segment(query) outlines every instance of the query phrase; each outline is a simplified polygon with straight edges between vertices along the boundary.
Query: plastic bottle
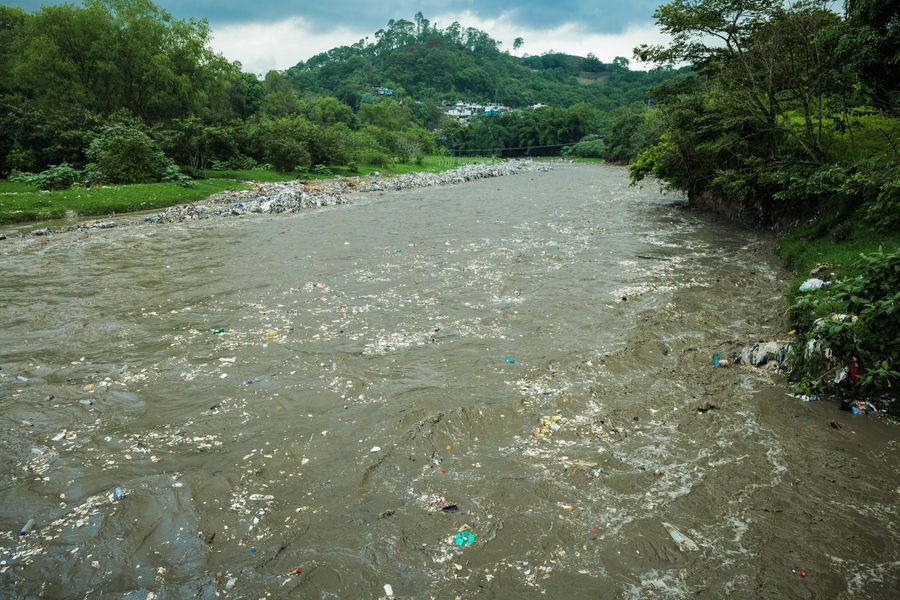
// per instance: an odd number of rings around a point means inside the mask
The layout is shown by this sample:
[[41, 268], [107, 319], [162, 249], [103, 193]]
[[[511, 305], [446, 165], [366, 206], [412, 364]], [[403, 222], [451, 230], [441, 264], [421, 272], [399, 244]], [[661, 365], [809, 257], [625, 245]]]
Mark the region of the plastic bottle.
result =
[[21, 529], [19, 533], [20, 536], [25, 536], [31, 531], [35, 524], [35, 519], [29, 519], [26, 523]]

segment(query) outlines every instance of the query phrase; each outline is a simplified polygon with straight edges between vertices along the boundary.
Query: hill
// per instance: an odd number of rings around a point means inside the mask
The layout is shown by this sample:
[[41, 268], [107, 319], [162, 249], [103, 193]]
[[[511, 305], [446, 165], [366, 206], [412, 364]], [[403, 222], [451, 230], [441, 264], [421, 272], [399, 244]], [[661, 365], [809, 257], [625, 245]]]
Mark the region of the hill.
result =
[[610, 110], [625, 104], [647, 100], [649, 89], [672, 76], [672, 70], [662, 70], [651, 72], [629, 71], [627, 59], [619, 58], [612, 64], [604, 64], [594, 56], [582, 57], [556, 53], [520, 58], [500, 50], [500, 43], [484, 32], [473, 28], [464, 28], [456, 22], [442, 30], [418, 13], [413, 21], [393, 20], [375, 34], [375, 42], [360, 41], [353, 45], [339, 47], [317, 55], [287, 70], [285, 74], [300, 93], [331, 94], [354, 108], [370, 98], [374, 86], [390, 88], [400, 97], [409, 97], [421, 102], [438, 102], [462, 99], [518, 107], [540, 104], [563, 107], [583, 102], [602, 110]]

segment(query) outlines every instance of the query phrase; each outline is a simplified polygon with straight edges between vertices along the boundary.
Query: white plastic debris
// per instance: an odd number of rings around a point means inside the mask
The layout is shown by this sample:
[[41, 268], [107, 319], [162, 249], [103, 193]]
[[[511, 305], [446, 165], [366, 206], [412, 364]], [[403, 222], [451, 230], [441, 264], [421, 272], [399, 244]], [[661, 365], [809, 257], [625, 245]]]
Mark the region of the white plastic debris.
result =
[[699, 550], [699, 546], [690, 538], [685, 535], [674, 526], [663, 521], [662, 524], [666, 529], [671, 537], [682, 551], [695, 551]]
[[820, 289], [821, 287], [825, 286], [829, 283], [817, 278], [811, 278], [802, 283], [799, 288], [799, 291], [804, 292]]

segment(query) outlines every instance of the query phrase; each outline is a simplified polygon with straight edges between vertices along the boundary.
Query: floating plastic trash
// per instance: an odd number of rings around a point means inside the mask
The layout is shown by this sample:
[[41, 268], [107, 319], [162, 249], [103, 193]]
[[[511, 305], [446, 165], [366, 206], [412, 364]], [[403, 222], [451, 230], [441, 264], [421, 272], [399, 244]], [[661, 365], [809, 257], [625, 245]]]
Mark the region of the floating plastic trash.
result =
[[25, 536], [31, 531], [35, 524], [35, 519], [29, 519], [19, 532], [19, 536]]
[[465, 547], [473, 544], [477, 535], [468, 530], [464, 530], [459, 532], [455, 534], [454, 539], [454, 543], [456, 546]]
[[713, 355], [713, 366], [718, 367], [720, 363], [719, 356], [719, 354], [717, 353]]
[[674, 526], [663, 521], [662, 524], [666, 529], [671, 537], [676, 543], [681, 551], [695, 551], [699, 550], [699, 546], [691, 539], [682, 533]]
[[855, 401], [850, 406], [852, 414], [857, 415], [862, 414], [873, 413], [877, 412], [877, 408], [871, 403], [866, 401]]
[[388, 598], [393, 598], [394, 594], [392, 586], [389, 584], [385, 584], [384, 586], [385, 596]]
[[221, 334], [224, 333], [225, 329], [226, 328], [216, 328], [211, 330], [211, 332], [215, 335]]
[[516, 364], [516, 360], [514, 358], [510, 357], [502, 357], [502, 360], [509, 364]]
[[114, 498], [118, 501], [124, 499], [126, 495], [126, 494], [122, 487], [116, 486], [113, 493]]

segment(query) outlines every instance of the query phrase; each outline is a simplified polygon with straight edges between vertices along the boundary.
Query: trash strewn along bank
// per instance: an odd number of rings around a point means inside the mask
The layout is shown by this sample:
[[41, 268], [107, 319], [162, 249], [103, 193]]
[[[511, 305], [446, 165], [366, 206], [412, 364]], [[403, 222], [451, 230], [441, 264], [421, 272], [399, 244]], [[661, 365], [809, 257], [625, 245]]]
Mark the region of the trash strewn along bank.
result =
[[145, 223], [157, 224], [181, 222], [190, 220], [258, 214], [292, 213], [306, 209], [350, 203], [349, 193], [398, 191], [457, 184], [480, 179], [505, 176], [531, 171], [548, 171], [551, 167], [526, 160], [513, 160], [499, 163], [467, 165], [440, 173], [413, 173], [383, 179], [377, 172], [367, 176], [315, 182], [294, 181], [281, 183], [253, 183], [250, 190], [230, 190], [215, 194], [201, 201], [172, 206], [158, 213], [138, 219], [133, 216], [84, 222], [55, 228], [49, 227], [18, 233], [17, 237], [45, 236], [74, 231], [88, 231], [98, 229], [108, 229]]

